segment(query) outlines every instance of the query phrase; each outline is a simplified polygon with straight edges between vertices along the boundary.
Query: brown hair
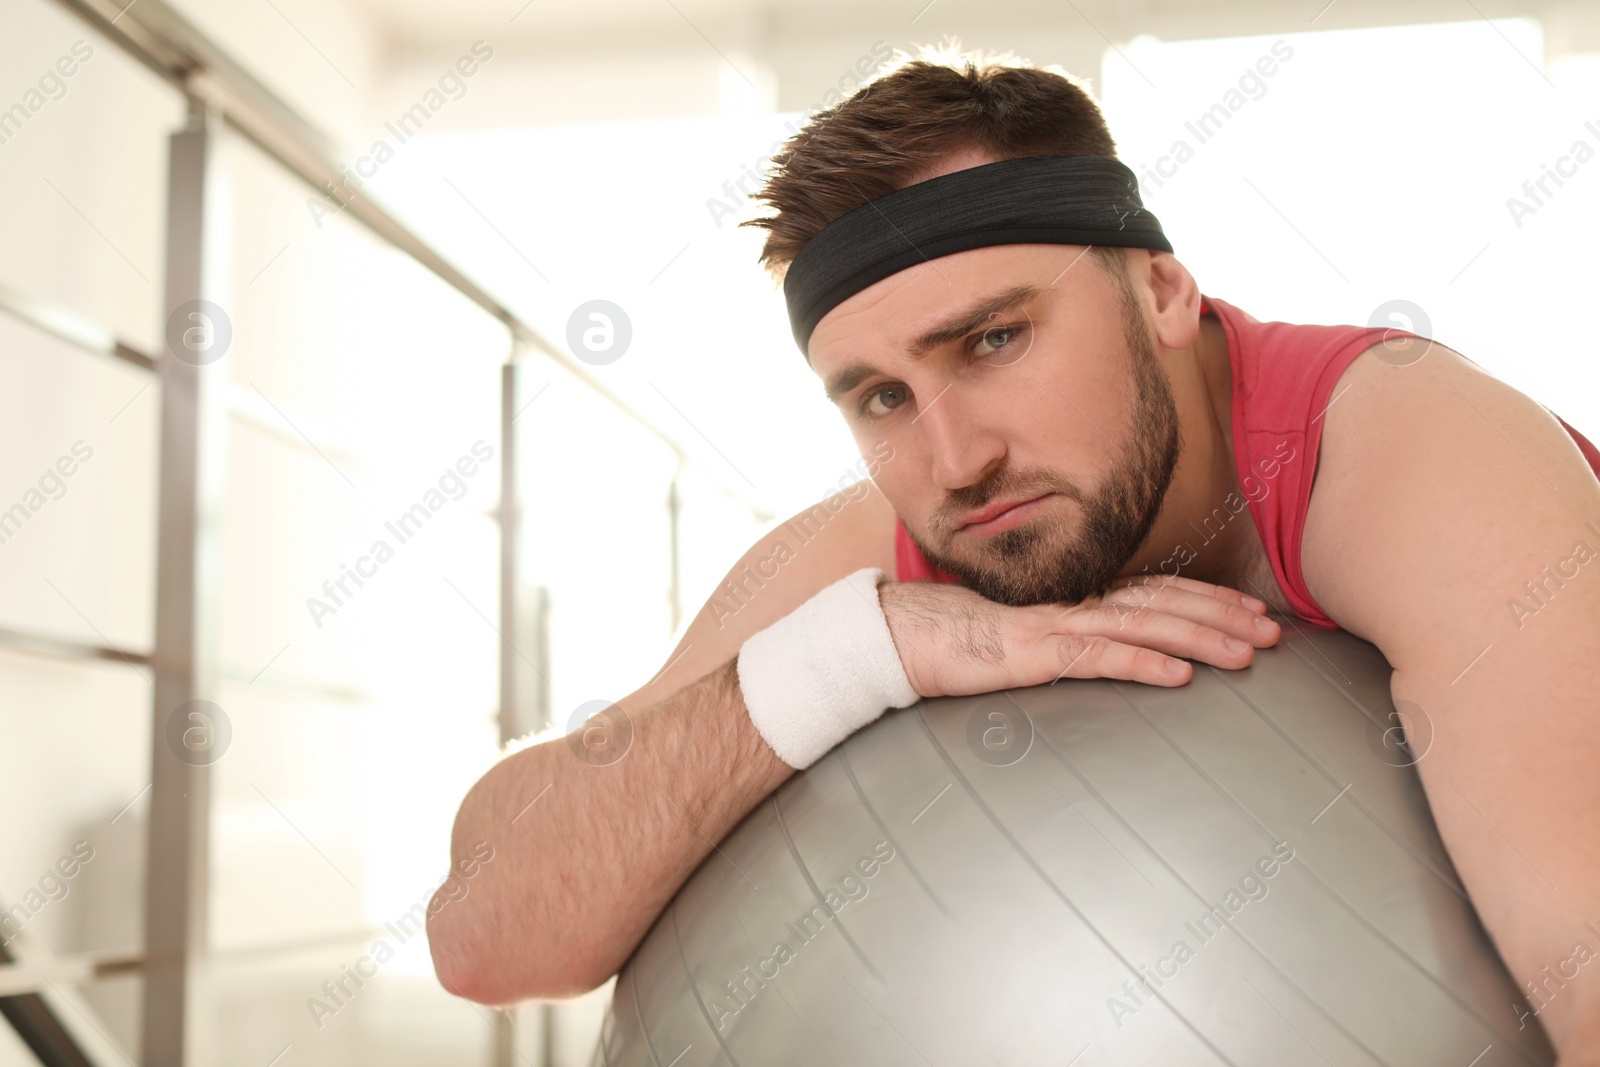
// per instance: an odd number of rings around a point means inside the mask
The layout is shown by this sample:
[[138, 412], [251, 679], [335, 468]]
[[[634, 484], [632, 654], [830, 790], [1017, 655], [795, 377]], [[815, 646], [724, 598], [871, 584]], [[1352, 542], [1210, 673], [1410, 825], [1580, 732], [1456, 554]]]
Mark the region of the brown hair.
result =
[[[910, 184], [939, 161], [962, 149], [978, 147], [999, 160], [1045, 155], [1116, 155], [1115, 145], [1097, 102], [1083, 83], [1058, 67], [1036, 67], [1008, 52], [977, 54], [948, 45], [922, 47], [915, 58], [904, 53], [838, 104], [817, 113], [771, 157], [766, 183], [756, 197], [777, 213], [739, 223], [768, 230], [759, 262], [778, 280], [805, 244], [828, 223], [868, 201]], [[1123, 263], [1119, 249], [1093, 247], [1100, 261], [1120, 273]]]

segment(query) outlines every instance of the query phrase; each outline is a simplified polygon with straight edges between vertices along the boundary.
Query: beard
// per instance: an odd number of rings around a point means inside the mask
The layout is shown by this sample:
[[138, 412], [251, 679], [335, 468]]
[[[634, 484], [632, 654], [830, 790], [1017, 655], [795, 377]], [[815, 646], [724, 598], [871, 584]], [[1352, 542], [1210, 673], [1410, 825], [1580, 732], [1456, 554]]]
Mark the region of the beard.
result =
[[1104, 592], [1147, 539], [1169, 489], [1180, 451], [1179, 419], [1170, 383], [1156, 356], [1134, 294], [1124, 279], [1120, 301], [1135, 393], [1135, 406], [1127, 446], [1093, 494], [1047, 471], [1017, 472], [1003, 467], [982, 482], [956, 490], [935, 516], [936, 526], [949, 530], [959, 516], [999, 498], [1025, 499], [1051, 492], [1076, 500], [1083, 519], [1074, 535], [1042, 516], [973, 543], [965, 557], [946, 554], [910, 535], [927, 560], [985, 598], [1013, 606], [1053, 603], [1074, 604]]

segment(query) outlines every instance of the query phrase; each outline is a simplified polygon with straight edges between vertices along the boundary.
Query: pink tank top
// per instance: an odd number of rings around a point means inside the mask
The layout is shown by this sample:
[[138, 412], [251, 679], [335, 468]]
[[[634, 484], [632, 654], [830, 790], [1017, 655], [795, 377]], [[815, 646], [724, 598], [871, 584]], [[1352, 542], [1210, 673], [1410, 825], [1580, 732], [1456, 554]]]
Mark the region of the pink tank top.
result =
[[[1201, 312], [1215, 314], [1224, 328], [1232, 373], [1232, 423], [1235, 463], [1242, 491], [1277, 581], [1296, 614], [1316, 628], [1339, 628], [1312, 599], [1301, 573], [1301, 543], [1317, 462], [1322, 422], [1335, 381], [1354, 358], [1388, 336], [1416, 336], [1384, 327], [1328, 326], [1262, 322], [1218, 298], [1202, 297]], [[930, 580], [956, 584], [959, 579], [930, 565], [897, 519], [895, 535], [897, 575], [899, 581]], [[1600, 450], [1556, 415], [1599, 478]]]

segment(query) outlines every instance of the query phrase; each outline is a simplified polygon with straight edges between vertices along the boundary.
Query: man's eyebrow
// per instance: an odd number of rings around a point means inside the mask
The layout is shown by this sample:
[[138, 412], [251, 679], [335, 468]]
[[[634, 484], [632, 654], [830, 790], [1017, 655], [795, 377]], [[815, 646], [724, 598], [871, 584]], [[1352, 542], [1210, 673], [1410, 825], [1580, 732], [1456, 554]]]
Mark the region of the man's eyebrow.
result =
[[828, 400], [837, 404], [840, 398], [853, 390], [862, 382], [878, 373], [876, 369], [862, 363], [856, 363], [842, 370], [831, 377], [825, 385], [825, 393]]
[[1041, 287], [1027, 283], [1014, 286], [984, 299], [923, 334], [909, 345], [908, 353], [915, 358], [923, 356], [936, 348], [962, 338], [984, 324], [991, 318], [1020, 304], [1044, 291]]
[[[910, 344], [908, 351], [912, 358], [921, 358], [936, 348], [962, 338], [1004, 311], [1009, 310], [1041, 293], [1045, 289], [1032, 284], [1020, 284], [984, 298], [970, 307], [961, 311], [923, 334]], [[863, 363], [855, 363], [836, 373], [826, 382], [825, 395], [832, 402], [837, 403], [838, 399], [878, 372], [875, 368]]]

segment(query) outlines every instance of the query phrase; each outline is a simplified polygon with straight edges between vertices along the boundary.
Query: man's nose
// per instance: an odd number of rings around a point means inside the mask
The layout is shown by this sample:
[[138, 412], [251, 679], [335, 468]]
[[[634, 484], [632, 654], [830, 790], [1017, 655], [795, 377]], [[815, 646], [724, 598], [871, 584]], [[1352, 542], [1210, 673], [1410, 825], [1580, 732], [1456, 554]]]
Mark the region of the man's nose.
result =
[[1006, 447], [1005, 440], [989, 420], [971, 409], [960, 382], [951, 382], [918, 412], [914, 422], [924, 436], [931, 460], [931, 472], [936, 485], [946, 490], [955, 490], [978, 483], [1005, 459]]

